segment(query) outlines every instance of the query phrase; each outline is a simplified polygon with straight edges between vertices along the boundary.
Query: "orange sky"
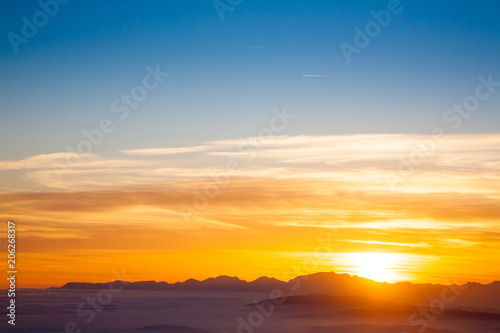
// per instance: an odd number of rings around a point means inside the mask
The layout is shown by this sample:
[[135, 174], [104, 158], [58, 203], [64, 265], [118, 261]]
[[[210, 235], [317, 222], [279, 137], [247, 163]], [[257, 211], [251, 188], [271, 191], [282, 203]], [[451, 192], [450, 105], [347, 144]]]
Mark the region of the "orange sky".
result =
[[[312, 137], [277, 137], [255, 149], [238, 150], [239, 140], [208, 143], [202, 146], [160, 150], [148, 149], [118, 152], [113, 157], [95, 154], [86, 156], [58, 180], [51, 165], [62, 156], [40, 155], [17, 161], [0, 162], [1, 175], [13, 185], [2, 188], [0, 203], [3, 221], [13, 220], [17, 222], [19, 287], [59, 286], [69, 281], [107, 281], [116, 278], [111, 271], [124, 269], [135, 280], [183, 281], [189, 278], [202, 279], [223, 274], [234, 275], [249, 280], [265, 275], [283, 279], [318, 271], [333, 271], [367, 275], [367, 265], [377, 259], [391, 274], [380, 279], [442, 283], [446, 280], [490, 282], [500, 278], [498, 259], [500, 251], [500, 189], [499, 134], [479, 135], [450, 135], [424, 156], [411, 172], [397, 174], [401, 160], [418, 150], [419, 143], [429, 143], [430, 137], [405, 135], [359, 135]], [[239, 165], [231, 171], [224, 171], [231, 162]], [[387, 179], [401, 179], [392, 185]], [[212, 176], [219, 175], [219, 184]]]

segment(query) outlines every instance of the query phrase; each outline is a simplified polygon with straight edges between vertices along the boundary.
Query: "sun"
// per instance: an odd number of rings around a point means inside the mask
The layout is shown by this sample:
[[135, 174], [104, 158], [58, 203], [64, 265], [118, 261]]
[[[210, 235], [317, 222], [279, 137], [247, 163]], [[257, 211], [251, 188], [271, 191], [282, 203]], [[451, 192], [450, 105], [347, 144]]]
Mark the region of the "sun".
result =
[[400, 280], [400, 274], [398, 274], [398, 269], [401, 266], [403, 259], [398, 253], [370, 252], [361, 252], [359, 253], [349, 253], [348, 256], [352, 269], [356, 275], [380, 282], [394, 282]]

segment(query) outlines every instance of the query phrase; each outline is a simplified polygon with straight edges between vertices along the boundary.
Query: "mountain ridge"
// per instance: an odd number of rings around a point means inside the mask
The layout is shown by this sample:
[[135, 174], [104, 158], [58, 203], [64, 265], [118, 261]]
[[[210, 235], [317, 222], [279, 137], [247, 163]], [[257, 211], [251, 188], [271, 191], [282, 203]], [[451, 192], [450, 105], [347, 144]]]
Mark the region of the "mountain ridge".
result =
[[[293, 295], [322, 293], [333, 295], [362, 296], [370, 298], [394, 302], [403, 299], [407, 302], [414, 304], [429, 304], [431, 300], [452, 301], [455, 307], [490, 309], [500, 313], [500, 281], [484, 284], [470, 282], [461, 285], [457, 284], [446, 285], [436, 284], [416, 284], [409, 282], [398, 282], [394, 283], [378, 282], [354, 275], [344, 274], [338, 274], [334, 272], [320, 272], [314, 274], [298, 276], [288, 281], [283, 281], [268, 277], [261, 277], [252, 281], [246, 281], [234, 276], [223, 275], [203, 280], [189, 279], [183, 282], [168, 283], [163, 281], [138, 281], [134, 282], [116, 281], [124, 283], [124, 290], [153, 291], [209, 291], [279, 293], [285, 296]], [[87, 290], [108, 289], [110, 283], [69, 282], [58, 289], [69, 290]]]
[[[307, 275], [300, 275], [287, 281], [280, 280], [272, 277], [262, 276], [254, 280], [247, 281], [236, 276], [222, 275], [201, 280], [191, 278], [181, 282], [181, 281], [170, 283], [163, 281], [148, 280], [142, 281], [126, 281], [118, 280], [106, 282], [99, 282], [95, 283], [89, 282], [68, 282], [58, 289], [98, 289], [112, 282], [127, 282], [125, 289], [140, 290], [148, 290], [151, 286], [154, 289], [177, 290], [175, 289], [184, 290], [191, 288], [202, 288], [203, 291], [212, 287], [216, 289], [220, 287], [225, 289], [230, 286], [261, 285], [265, 288], [271, 284], [275, 284], [288, 285], [297, 281], [309, 281], [314, 280], [319, 283], [335, 279], [335, 282], [343, 282], [347, 283], [354, 282], [374, 284], [390, 286], [426, 286], [430, 287], [437, 286], [451, 286], [447, 284], [421, 283], [416, 283], [405, 281], [401, 281], [392, 283], [384, 282], [378, 282], [370, 279], [344, 273], [340, 274], [333, 272], [320, 272]], [[469, 282], [462, 284], [450, 284], [452, 285], [481, 287], [498, 287], [500, 290], [500, 281], [495, 281], [485, 284], [474, 282]]]

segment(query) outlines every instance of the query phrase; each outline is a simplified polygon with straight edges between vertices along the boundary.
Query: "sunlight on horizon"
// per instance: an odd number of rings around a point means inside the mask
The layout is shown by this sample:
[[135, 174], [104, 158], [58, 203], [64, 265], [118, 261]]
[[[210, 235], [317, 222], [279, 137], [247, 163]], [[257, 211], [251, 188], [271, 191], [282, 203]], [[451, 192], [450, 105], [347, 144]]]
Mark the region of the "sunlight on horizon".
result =
[[347, 253], [339, 254], [337, 260], [347, 272], [356, 275], [379, 282], [386, 282], [391, 283], [410, 279], [410, 276], [402, 272], [406, 263], [409, 259], [407, 255], [401, 253], [381, 252], [353, 252], [351, 253]]

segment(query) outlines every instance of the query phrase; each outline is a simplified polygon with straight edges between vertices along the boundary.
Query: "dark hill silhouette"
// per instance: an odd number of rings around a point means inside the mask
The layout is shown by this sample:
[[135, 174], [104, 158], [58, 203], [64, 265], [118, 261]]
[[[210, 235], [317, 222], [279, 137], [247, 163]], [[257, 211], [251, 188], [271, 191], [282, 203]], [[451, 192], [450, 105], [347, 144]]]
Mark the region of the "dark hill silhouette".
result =
[[[297, 277], [287, 282], [267, 277], [262, 277], [254, 281], [248, 282], [235, 277], [221, 276], [200, 281], [193, 279], [182, 282], [173, 283], [149, 281], [129, 282], [124, 289], [129, 290], [183, 291], [223, 291], [262, 292], [269, 293], [277, 289], [286, 295], [303, 294], [322, 294], [356, 296], [361, 296], [369, 298], [399, 303], [418, 304], [428, 304], [431, 300], [442, 298], [444, 293], [448, 299], [453, 298], [453, 307], [471, 307], [485, 311], [494, 310], [500, 312], [500, 282], [498, 281], [489, 284], [469, 283], [463, 285], [415, 284], [407, 282], [401, 282], [392, 284], [376, 282], [368, 279], [346, 274], [337, 274], [333, 272], [321, 272]], [[94, 289], [108, 289], [108, 283], [69, 282], [60, 288], [65, 289], [87, 290]]]
[[[124, 289], [129, 290], [157, 290], [180, 291], [192, 291], [196, 290], [205, 291], [235, 291], [258, 292], [269, 292], [275, 289], [287, 289], [287, 282], [280, 281], [274, 278], [262, 277], [250, 282], [245, 281], [238, 278], [223, 275], [215, 278], [211, 278], [201, 281], [193, 279], [189, 279], [184, 282], [178, 282], [170, 284], [166, 282], [144, 281], [132, 282], [128, 282]], [[69, 282], [60, 288], [65, 289], [92, 290], [95, 289], [104, 289], [108, 288], [108, 283]], [[118, 286], [122, 281], [115, 281]]]

